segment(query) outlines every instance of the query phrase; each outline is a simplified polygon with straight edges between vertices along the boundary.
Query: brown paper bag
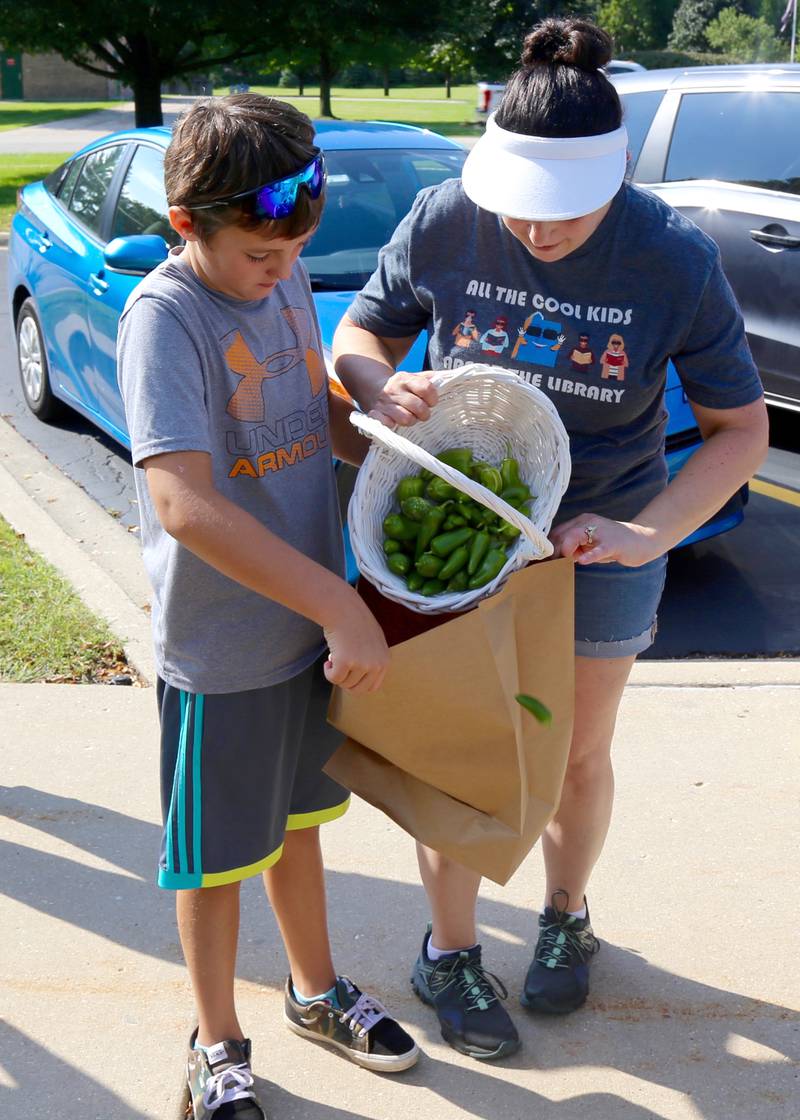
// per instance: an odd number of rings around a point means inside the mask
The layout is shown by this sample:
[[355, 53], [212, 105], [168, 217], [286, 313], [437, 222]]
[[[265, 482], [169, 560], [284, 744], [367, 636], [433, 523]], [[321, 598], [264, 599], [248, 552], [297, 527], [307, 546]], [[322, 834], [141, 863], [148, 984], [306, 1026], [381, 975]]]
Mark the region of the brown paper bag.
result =
[[[452, 616], [440, 626], [393, 647], [391, 666], [381, 691], [359, 697], [335, 688], [329, 712], [329, 722], [349, 737], [325, 768], [334, 779], [383, 811], [418, 840], [503, 885], [532, 848], [558, 804], [572, 733], [574, 677], [574, 577], [571, 559], [537, 562], [510, 577], [503, 590], [466, 614]], [[533, 694], [552, 710], [552, 726], [542, 726], [514, 700], [516, 693]]]

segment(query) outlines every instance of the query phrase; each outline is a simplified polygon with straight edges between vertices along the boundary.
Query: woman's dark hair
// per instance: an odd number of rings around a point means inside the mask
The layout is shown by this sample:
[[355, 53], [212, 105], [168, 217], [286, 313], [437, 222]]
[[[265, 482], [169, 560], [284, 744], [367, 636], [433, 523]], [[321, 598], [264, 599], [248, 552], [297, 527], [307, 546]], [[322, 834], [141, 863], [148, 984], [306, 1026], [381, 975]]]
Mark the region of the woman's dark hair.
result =
[[[169, 204], [187, 208], [242, 192], [295, 173], [310, 162], [319, 151], [314, 142], [314, 128], [310, 118], [285, 102], [253, 93], [198, 99], [177, 121], [165, 158], [165, 187]], [[271, 221], [249, 214], [235, 205], [193, 211], [194, 230], [206, 241], [221, 228], [235, 224], [249, 231], [257, 230], [266, 236], [293, 239], [313, 229], [319, 222], [324, 204], [324, 194], [313, 201], [305, 190], [299, 190], [294, 212], [286, 218]]]
[[509, 79], [495, 122], [505, 130], [527, 135], [557, 138], [595, 135], [617, 130], [622, 122], [622, 108], [617, 92], [600, 68], [611, 59], [613, 41], [605, 31], [588, 21], [572, 18], [548, 18], [537, 24], [525, 38], [520, 67]]

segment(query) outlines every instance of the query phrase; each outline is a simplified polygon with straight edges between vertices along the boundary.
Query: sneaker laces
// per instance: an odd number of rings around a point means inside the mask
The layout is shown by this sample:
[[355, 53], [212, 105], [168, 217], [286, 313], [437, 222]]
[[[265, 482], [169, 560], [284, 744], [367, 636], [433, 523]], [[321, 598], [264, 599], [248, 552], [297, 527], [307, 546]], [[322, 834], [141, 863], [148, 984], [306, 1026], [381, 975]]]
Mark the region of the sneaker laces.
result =
[[342, 1013], [341, 1021], [348, 1024], [351, 1030], [357, 1037], [361, 1037], [374, 1027], [381, 1020], [388, 1017], [388, 1011], [379, 1001], [366, 994], [361, 994], [354, 1004], [348, 1009]]
[[[552, 907], [557, 919], [541, 926], [537, 947], [536, 962], [549, 969], [568, 968], [573, 967], [573, 959], [576, 955], [582, 963], [599, 950], [599, 943], [588, 923], [581, 928], [574, 928], [574, 924], [579, 921], [555, 905]], [[565, 892], [556, 892], [553, 897], [554, 903], [557, 894]]]
[[215, 1111], [223, 1105], [236, 1100], [251, 1099], [254, 1095], [249, 1091], [254, 1082], [250, 1068], [246, 1063], [229, 1067], [211, 1076], [205, 1084], [203, 1094], [203, 1104], [211, 1111]]
[[467, 952], [462, 952], [455, 956], [445, 956], [436, 961], [430, 973], [428, 982], [432, 990], [442, 992], [456, 983], [465, 1001], [467, 1011], [484, 1011], [500, 1000], [507, 1000], [508, 992], [505, 986], [497, 976], [485, 969], [480, 961], [471, 960]]

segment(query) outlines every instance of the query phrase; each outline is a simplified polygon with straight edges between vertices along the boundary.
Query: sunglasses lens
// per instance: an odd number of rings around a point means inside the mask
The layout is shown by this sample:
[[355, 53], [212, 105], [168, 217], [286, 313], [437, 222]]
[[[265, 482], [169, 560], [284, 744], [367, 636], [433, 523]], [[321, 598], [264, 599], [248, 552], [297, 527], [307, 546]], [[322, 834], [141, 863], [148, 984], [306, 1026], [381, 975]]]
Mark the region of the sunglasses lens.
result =
[[305, 187], [313, 201], [320, 197], [325, 181], [324, 161], [320, 154], [309, 165], [296, 174], [274, 183], [262, 187], [255, 195], [255, 205], [257, 216], [273, 219], [288, 217], [295, 209], [299, 186]]

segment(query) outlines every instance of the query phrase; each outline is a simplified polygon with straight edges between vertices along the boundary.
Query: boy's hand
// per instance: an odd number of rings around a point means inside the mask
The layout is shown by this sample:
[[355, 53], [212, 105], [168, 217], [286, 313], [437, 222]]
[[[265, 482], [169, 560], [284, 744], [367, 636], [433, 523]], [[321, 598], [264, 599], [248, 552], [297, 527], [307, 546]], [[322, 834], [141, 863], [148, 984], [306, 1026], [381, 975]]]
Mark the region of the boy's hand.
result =
[[372, 692], [380, 688], [389, 665], [390, 655], [382, 629], [360, 597], [354, 590], [348, 588], [350, 595], [345, 600], [339, 617], [323, 628], [330, 655], [324, 666], [325, 675], [329, 682], [357, 694]]

